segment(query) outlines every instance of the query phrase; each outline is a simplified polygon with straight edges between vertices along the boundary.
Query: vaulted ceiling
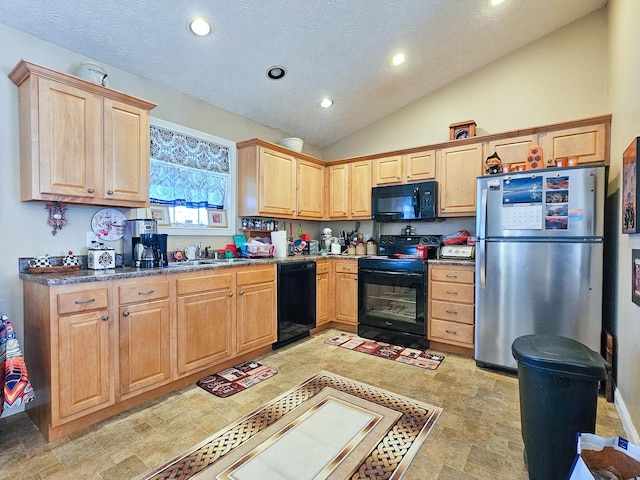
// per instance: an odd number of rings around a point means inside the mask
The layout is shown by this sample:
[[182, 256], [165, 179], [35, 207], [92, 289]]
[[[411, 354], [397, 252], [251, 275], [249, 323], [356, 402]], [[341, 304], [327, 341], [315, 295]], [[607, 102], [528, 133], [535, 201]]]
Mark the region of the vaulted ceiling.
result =
[[[49, 0], [45, 2], [30, 0], [1, 0], [0, 22], [95, 60], [141, 76], [267, 126], [284, 131], [321, 148], [327, 146], [410, 103], [606, 5], [607, 0], [509, 0], [497, 7], [490, 7], [487, 0], [148, 0]], [[200, 14], [213, 23], [214, 33], [202, 39], [187, 33], [187, 21]], [[266, 71], [273, 65], [285, 67], [286, 76], [278, 81], [267, 78]], [[393, 68], [390, 58], [400, 50], [408, 55], [405, 63]], [[326, 110], [317, 106], [325, 96], [335, 103]]]

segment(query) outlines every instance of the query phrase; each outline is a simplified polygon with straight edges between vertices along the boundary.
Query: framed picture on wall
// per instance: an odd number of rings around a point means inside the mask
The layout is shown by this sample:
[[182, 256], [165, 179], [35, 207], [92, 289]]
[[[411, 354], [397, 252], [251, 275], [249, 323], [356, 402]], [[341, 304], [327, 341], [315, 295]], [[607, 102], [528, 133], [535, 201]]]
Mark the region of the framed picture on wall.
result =
[[639, 154], [640, 142], [640, 137], [636, 137], [623, 154], [623, 161], [622, 168], [623, 177], [622, 196], [623, 194], [622, 209], [623, 216], [622, 223], [622, 233], [632, 234], [637, 232], [638, 214], [640, 187], [638, 184], [638, 179], [637, 162]]
[[226, 211], [214, 209], [210, 209], [208, 212], [208, 226], [211, 228], [227, 228], [227, 220]]
[[640, 249], [633, 249], [632, 252], [632, 302], [640, 306]]
[[158, 226], [171, 226], [171, 222], [169, 214], [168, 206], [155, 205], [151, 205], [150, 210], [150, 217], [157, 220]]

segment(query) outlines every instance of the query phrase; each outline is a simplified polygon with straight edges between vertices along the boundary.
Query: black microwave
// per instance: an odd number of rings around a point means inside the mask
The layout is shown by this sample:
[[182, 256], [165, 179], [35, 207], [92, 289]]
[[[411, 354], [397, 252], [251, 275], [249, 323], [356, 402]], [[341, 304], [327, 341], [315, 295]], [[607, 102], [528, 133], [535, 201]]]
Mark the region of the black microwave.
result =
[[428, 181], [427, 182], [399, 185], [376, 187], [372, 188], [372, 218], [379, 222], [405, 221], [410, 220], [435, 221], [437, 216], [437, 181]]

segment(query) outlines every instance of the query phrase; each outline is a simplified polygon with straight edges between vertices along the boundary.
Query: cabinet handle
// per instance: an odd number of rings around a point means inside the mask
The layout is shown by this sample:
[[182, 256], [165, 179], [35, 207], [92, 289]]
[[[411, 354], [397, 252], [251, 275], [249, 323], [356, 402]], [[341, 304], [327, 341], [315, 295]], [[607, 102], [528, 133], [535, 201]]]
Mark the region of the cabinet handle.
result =
[[455, 291], [448, 291], [445, 293], [452, 295], [456, 295], [459, 293]]
[[447, 273], [446, 278], [455, 278], [453, 279], [457, 278], [457, 275], [454, 275], [448, 274]]
[[93, 193], [96, 191], [92, 188], [88, 188], [87, 192], [88, 190], [88, 193], [94, 194]]
[[233, 295], [233, 294], [231, 291], [228, 295], [228, 297], [232, 297]]
[[244, 295], [244, 291], [240, 291], [239, 294], [240, 295]]
[[95, 298], [91, 298], [93, 299], [83, 300], [77, 300], [73, 303], [80, 305], [83, 304], [87, 304], [95, 302]]
[[396, 176], [397, 180], [401, 180], [400, 179], [399, 175], [397, 178]]
[[103, 321], [108, 321], [109, 319], [110, 318], [106, 315], [105, 314], [102, 318]]
[[130, 315], [129, 311], [124, 311], [122, 315], [125, 317], [128, 317]]
[[113, 190], [108, 190], [107, 193], [109, 195], [113, 195], [114, 191], [113, 193]]
[[149, 295], [154, 293], [155, 291], [156, 290], [152, 290], [148, 291], [143, 291], [137, 293], [140, 295]]
[[457, 331], [447, 330], [449, 329], [445, 330], [446, 332], [446, 333], [454, 335], [457, 335]]
[[457, 315], [458, 312], [456, 311], [446, 310], [446, 313], [454, 315]]

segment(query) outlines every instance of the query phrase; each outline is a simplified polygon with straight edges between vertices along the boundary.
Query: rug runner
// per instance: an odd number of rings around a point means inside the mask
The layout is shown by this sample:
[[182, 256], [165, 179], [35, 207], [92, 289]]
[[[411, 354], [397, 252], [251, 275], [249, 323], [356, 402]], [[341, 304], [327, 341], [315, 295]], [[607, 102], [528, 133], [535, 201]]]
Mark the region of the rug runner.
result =
[[246, 389], [276, 375], [277, 370], [264, 366], [257, 362], [253, 361], [249, 361], [237, 365], [201, 379], [196, 384], [205, 390], [219, 397], [224, 398], [228, 397]]
[[325, 344], [333, 345], [367, 354], [415, 366], [426, 369], [432, 370], [436, 370], [445, 357], [441, 355], [428, 353], [421, 350], [388, 344], [367, 339], [350, 334], [340, 334], [325, 340]]

